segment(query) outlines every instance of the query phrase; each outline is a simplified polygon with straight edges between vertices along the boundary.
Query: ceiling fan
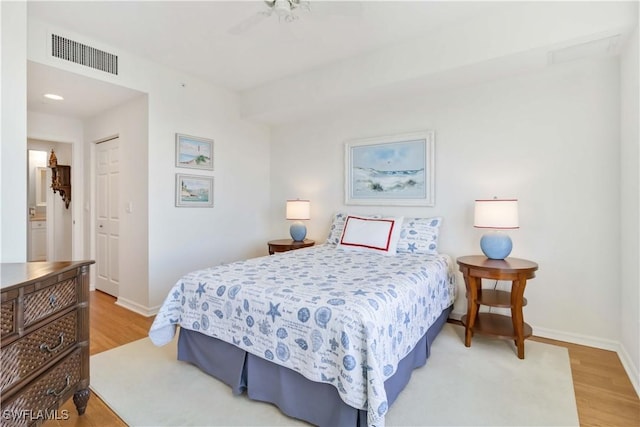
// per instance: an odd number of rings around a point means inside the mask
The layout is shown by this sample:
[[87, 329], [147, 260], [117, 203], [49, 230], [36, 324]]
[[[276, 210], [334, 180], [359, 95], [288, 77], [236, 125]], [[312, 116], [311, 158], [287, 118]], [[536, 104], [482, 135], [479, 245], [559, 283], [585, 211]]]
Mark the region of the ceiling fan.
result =
[[264, 0], [267, 9], [260, 11], [231, 28], [228, 32], [235, 35], [241, 34], [259, 23], [264, 19], [269, 17], [272, 15], [276, 15], [280, 21], [289, 22], [295, 21], [299, 18], [298, 14], [299, 10], [303, 9], [310, 11], [311, 9], [309, 1], [301, 0]]
[[288, 22], [298, 19], [297, 9], [302, 8], [310, 12], [310, 6], [309, 1], [297, 0], [264, 0], [269, 9], [267, 16], [274, 13], [281, 19], [283, 19]]

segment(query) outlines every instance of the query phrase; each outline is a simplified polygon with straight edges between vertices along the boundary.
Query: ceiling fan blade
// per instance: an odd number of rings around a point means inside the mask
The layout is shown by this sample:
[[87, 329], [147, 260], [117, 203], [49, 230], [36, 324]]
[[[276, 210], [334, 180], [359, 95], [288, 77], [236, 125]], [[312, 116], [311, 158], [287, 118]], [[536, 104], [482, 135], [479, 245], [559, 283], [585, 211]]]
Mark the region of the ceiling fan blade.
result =
[[263, 20], [271, 15], [272, 11], [268, 10], [259, 12], [242, 21], [229, 29], [228, 32], [233, 35], [240, 35], [262, 22]]

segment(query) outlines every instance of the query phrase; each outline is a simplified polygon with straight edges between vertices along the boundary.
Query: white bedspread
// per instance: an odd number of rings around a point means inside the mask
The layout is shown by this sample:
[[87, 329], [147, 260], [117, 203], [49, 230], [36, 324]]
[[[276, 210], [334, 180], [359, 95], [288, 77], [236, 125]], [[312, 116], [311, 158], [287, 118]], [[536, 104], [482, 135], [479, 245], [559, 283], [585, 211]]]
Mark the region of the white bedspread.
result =
[[171, 290], [152, 325], [149, 336], [156, 345], [164, 345], [173, 338], [177, 325], [232, 343], [246, 351], [291, 369], [313, 381], [329, 383], [335, 386], [344, 402], [353, 407], [368, 410], [368, 424], [383, 427], [388, 405], [383, 382], [394, 373], [400, 360], [407, 355], [441, 313], [454, 302], [455, 288], [452, 261], [447, 255], [400, 254], [395, 256], [341, 250], [332, 245], [323, 245], [201, 270], [186, 274]]

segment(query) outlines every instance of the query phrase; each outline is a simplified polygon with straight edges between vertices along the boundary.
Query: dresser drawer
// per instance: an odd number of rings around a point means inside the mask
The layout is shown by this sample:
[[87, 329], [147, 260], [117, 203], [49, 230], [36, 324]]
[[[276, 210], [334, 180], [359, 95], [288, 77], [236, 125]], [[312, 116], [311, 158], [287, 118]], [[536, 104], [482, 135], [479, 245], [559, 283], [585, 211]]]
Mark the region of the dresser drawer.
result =
[[13, 333], [16, 331], [16, 299], [1, 303], [1, 317], [0, 336], [4, 337]]
[[24, 323], [25, 327], [29, 326], [37, 321], [73, 305], [77, 303], [76, 279], [75, 277], [45, 288], [25, 295], [24, 298]]
[[75, 391], [81, 377], [81, 349], [78, 349], [41, 377], [27, 386], [15, 397], [5, 405], [3, 401], [2, 411], [3, 415], [0, 419], [0, 426], [4, 427], [15, 426], [26, 426], [37, 420], [32, 420], [30, 416], [36, 416], [39, 412], [55, 407], [57, 403], [66, 399]]
[[17, 382], [23, 379], [77, 343], [78, 339], [78, 315], [76, 310], [51, 323], [42, 327], [7, 346], [0, 349], [0, 359], [2, 363], [2, 368], [0, 376], [0, 394]]

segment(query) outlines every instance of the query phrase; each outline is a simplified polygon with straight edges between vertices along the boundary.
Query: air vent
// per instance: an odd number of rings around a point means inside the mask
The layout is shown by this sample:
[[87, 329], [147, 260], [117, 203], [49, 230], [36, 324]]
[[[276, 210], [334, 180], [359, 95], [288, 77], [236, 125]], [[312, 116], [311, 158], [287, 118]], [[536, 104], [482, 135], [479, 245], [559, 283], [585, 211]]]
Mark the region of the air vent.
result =
[[118, 57], [112, 54], [63, 37], [58, 35], [52, 34], [52, 56], [112, 74], [118, 75]]

